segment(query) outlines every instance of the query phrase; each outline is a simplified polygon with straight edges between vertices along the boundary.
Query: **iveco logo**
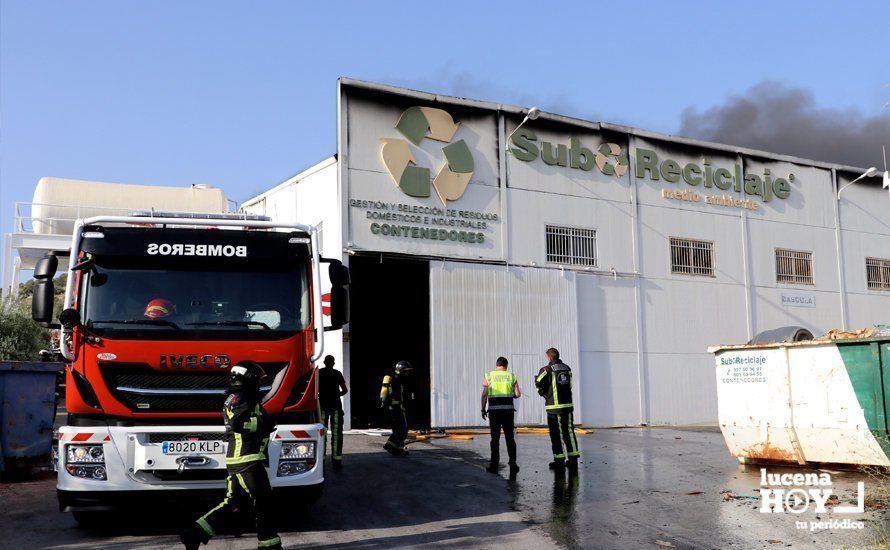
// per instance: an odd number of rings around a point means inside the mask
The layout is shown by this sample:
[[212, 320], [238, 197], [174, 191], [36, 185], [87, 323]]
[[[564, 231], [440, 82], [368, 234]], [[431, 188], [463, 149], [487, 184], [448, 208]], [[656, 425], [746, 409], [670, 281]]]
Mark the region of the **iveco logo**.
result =
[[160, 357], [160, 369], [178, 369], [187, 368], [191, 369], [206, 368], [227, 368], [231, 365], [231, 361], [228, 355], [221, 354], [217, 355], [205, 354], [201, 355], [197, 354], [162, 354]]

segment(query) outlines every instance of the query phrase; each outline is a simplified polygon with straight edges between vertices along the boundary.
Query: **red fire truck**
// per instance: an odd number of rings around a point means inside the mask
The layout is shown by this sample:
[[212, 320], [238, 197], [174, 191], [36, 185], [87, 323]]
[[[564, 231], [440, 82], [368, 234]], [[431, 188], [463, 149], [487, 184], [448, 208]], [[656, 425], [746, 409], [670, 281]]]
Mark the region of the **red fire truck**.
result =
[[[51, 253], [37, 263], [32, 311], [35, 321], [61, 329], [61, 351], [66, 361], [66, 424], [59, 431], [58, 498], [62, 511], [73, 511], [79, 522], [96, 518], [92, 512], [130, 507], [151, 497], [178, 496], [216, 491], [224, 486], [226, 444], [221, 414], [230, 367], [243, 359], [259, 362], [268, 375], [262, 405], [278, 425], [270, 439], [268, 472], [275, 492], [300, 492], [298, 503], [317, 499], [323, 480], [322, 460], [324, 429], [319, 421], [315, 364], [323, 352], [323, 330], [340, 329], [348, 320], [348, 270], [337, 260], [320, 258], [316, 228], [303, 224], [273, 222], [264, 217], [227, 214], [148, 213], [78, 219], [73, 230], [64, 309], [59, 315], [59, 325], [53, 325], [53, 282], [59, 258]], [[328, 264], [330, 323], [323, 323], [320, 265]]]

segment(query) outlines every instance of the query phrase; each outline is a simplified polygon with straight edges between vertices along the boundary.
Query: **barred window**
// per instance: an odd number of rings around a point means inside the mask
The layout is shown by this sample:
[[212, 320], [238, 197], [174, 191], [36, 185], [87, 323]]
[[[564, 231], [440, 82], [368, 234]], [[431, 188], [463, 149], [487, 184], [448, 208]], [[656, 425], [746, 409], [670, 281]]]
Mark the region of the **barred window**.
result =
[[890, 290], [890, 259], [870, 258], [866, 258], [867, 285], [869, 289], [886, 290]]
[[777, 282], [782, 283], [814, 285], [812, 263], [812, 252], [790, 250], [784, 249], [776, 249], [776, 274]]
[[715, 276], [713, 257], [713, 242], [671, 237], [670, 241], [671, 255], [671, 267], [672, 273], [699, 276]]
[[546, 241], [546, 261], [551, 263], [597, 267], [596, 247], [596, 230], [580, 228], [550, 225], [545, 225]]

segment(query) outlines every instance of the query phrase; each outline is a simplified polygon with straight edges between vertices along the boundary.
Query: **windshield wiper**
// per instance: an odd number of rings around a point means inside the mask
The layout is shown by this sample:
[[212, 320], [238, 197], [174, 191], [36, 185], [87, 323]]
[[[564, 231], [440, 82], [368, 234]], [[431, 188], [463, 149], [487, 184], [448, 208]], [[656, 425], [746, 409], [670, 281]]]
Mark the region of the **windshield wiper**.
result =
[[169, 320], [157, 319], [131, 319], [127, 320], [90, 320], [90, 324], [101, 323], [131, 324], [153, 325], [166, 326], [178, 329], [180, 328], [177, 324]]
[[232, 320], [230, 321], [220, 321], [196, 322], [188, 323], [185, 325], [194, 326], [244, 326], [242, 327], [258, 326], [268, 330], [272, 330], [270, 326], [263, 322], [257, 321], [242, 321]]

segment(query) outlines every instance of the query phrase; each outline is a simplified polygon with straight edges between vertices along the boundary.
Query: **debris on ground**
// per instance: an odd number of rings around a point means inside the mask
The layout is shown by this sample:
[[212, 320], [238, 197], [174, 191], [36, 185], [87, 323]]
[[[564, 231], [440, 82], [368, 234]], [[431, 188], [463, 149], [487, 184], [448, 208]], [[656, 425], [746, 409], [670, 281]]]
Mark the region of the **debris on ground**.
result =
[[703, 494], [704, 492], [705, 491], [695, 490], [693, 491], [691, 491], [687, 492], [687, 495], [694, 495]]
[[674, 548], [675, 546], [671, 543], [667, 541], [659, 540], [657, 539], [655, 542], [656, 545], [661, 547], [665, 547]]

